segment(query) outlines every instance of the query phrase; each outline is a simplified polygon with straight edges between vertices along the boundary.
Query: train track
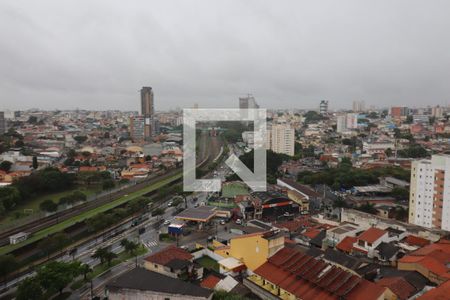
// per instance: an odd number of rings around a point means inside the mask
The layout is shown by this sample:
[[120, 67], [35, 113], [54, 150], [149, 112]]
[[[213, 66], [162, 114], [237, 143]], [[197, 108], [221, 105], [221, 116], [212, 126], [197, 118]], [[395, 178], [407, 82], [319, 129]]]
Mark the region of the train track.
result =
[[111, 194], [101, 196], [94, 200], [84, 203], [49, 216], [32, 221], [4, 232], [0, 233], [0, 246], [3, 246], [9, 243], [8, 237], [19, 232], [26, 232], [31, 234], [45, 228], [59, 223], [72, 217], [87, 211], [94, 209], [107, 203], [113, 200], [134, 192], [141, 190], [150, 184], [154, 184], [160, 181], [171, 177], [181, 171], [177, 169], [150, 180], [141, 182], [133, 186], [115, 192]]
[[[0, 247], [9, 244], [9, 236], [13, 235], [20, 232], [26, 232], [30, 235], [38, 231], [59, 223], [63, 221], [87, 211], [97, 208], [111, 201], [126, 195], [140, 190], [149, 185], [154, 184], [175, 175], [181, 171], [181, 168], [177, 168], [165, 174], [142, 181], [137, 184], [115, 192], [111, 194], [101, 196], [94, 200], [76, 206], [46, 217], [35, 220], [6, 231], [0, 233]], [[205, 147], [208, 149], [207, 154], [199, 164], [197, 164], [197, 167], [201, 167], [211, 162], [211, 148]], [[169, 185], [179, 181], [182, 178], [180, 178], [168, 183]]]

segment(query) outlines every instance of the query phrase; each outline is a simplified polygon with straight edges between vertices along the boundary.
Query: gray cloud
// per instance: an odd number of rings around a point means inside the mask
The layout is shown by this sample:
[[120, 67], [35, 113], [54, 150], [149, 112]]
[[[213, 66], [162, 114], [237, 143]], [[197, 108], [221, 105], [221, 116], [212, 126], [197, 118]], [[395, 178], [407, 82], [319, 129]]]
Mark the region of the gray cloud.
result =
[[350, 107], [353, 100], [364, 100], [369, 104], [387, 106], [393, 103], [414, 106], [437, 104], [446, 105], [450, 97], [450, 65], [449, 36], [450, 20], [447, 16], [450, 6], [448, 1], [383, 0], [379, 1], [229, 1], [24, 1], [13, 0], [0, 2], [0, 109], [22, 109], [37, 107], [48, 109], [61, 108], [118, 109], [138, 110], [140, 86], [149, 85], [155, 89], [156, 108], [189, 107], [196, 103], [204, 107], [236, 107], [238, 96], [252, 92], [263, 107], [271, 108], [315, 108], [320, 99], [328, 99], [333, 108]]

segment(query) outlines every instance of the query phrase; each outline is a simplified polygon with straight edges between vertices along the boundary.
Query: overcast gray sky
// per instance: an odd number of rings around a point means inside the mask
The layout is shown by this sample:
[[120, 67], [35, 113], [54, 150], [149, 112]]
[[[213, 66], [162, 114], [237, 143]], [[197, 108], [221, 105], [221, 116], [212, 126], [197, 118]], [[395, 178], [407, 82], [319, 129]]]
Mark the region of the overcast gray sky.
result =
[[329, 99], [331, 108], [350, 107], [353, 100], [364, 100], [368, 105], [387, 106], [395, 104], [415, 106], [440, 104], [445, 106], [450, 99], [450, 1], [375, 0], [369, 1], [243, 1], [166, 1], [32, 1], [9, 0], [0, 2], [0, 109], [57, 108], [116, 109], [135, 110], [139, 108], [139, 90], [141, 86], [153, 86], [156, 109], [192, 107], [195, 102], [202, 107], [237, 107], [239, 95], [252, 93], [263, 108], [316, 108], [320, 99]]

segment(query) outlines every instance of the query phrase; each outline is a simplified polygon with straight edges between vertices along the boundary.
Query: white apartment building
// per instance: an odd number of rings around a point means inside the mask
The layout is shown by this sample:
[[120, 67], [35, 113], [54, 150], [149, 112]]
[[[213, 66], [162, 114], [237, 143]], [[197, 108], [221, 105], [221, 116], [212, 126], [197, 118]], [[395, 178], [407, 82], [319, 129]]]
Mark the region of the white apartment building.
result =
[[365, 102], [363, 101], [353, 101], [352, 110], [355, 112], [361, 112], [365, 110]]
[[294, 155], [295, 143], [295, 129], [288, 124], [273, 124], [272, 127], [267, 130], [267, 137], [266, 148], [278, 153], [286, 154], [292, 156]]
[[347, 120], [346, 115], [338, 115], [337, 118], [337, 125], [336, 130], [338, 133], [342, 133], [346, 131], [347, 131]]
[[364, 141], [363, 144], [363, 151], [370, 155], [385, 153], [386, 150], [389, 149], [394, 150], [395, 146], [394, 142], [388, 141], [378, 141], [368, 142]]
[[436, 228], [446, 230], [450, 230], [450, 155], [433, 155], [431, 160], [421, 160], [413, 162], [411, 168], [410, 198], [409, 205], [409, 222], [421, 226], [429, 228]]

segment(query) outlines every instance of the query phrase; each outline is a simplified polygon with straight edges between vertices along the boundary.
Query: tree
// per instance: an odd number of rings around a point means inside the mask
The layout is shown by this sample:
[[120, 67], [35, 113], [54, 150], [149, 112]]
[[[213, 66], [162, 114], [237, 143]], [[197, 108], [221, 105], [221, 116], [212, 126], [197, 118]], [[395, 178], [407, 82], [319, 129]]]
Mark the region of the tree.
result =
[[426, 149], [420, 145], [416, 144], [414, 144], [409, 147], [409, 148], [401, 150], [398, 151], [398, 155], [401, 157], [410, 158], [423, 158], [428, 156], [428, 153]]
[[39, 300], [44, 299], [43, 292], [42, 288], [37, 278], [35, 277], [29, 277], [22, 281], [18, 287], [17, 292], [16, 299], [19, 300]]
[[34, 170], [35, 168], [35, 171], [38, 167], [38, 161], [36, 156], [33, 156], [32, 161], [32, 166]]
[[84, 280], [86, 280], [87, 276], [87, 274], [91, 273], [92, 271], [93, 273], [93, 269], [87, 264], [82, 264], [80, 267], [80, 271], [83, 276]]
[[32, 124], [36, 124], [37, 122], [38, 121], [36, 116], [30, 116], [28, 120], [28, 123]]
[[125, 239], [122, 239], [120, 243], [123, 248], [124, 248], [126, 252], [131, 254], [133, 255], [135, 253], [139, 246], [139, 244], [132, 241], [130, 241], [124, 238]]
[[385, 150], [385, 153], [387, 157], [391, 157], [393, 153], [392, 149], [390, 148], [389, 148]]
[[105, 262], [106, 258], [106, 253], [110, 252], [109, 251], [108, 249], [104, 247], [99, 247], [92, 256], [92, 258], [96, 259], [100, 259], [101, 264], [103, 264]]
[[0, 163], [0, 170], [2, 170], [6, 172], [9, 172], [13, 164], [12, 162], [5, 160]]
[[16, 206], [20, 201], [21, 200], [21, 196], [19, 191], [16, 187], [12, 186], [8, 186], [6, 187], [0, 188], [0, 203], [4, 208], [6, 210], [10, 210]]
[[106, 261], [108, 266], [111, 266], [111, 263], [113, 259], [117, 258], [117, 254], [114, 253], [110, 251], [108, 251], [105, 255], [104, 257]]
[[1, 255], [0, 258], [0, 278], [4, 281], [9, 274], [16, 270], [19, 265], [18, 261], [16, 259], [13, 255]]
[[61, 295], [63, 290], [74, 278], [80, 274], [80, 262], [76, 262], [78, 261], [68, 263], [57, 261], [53, 261], [40, 268], [37, 273], [37, 277], [39, 281], [41, 286], [45, 289], [51, 291], [58, 291]]
[[72, 197], [77, 201], [85, 201], [87, 200], [87, 196], [82, 192], [77, 190], [73, 192]]
[[367, 203], [361, 205], [358, 207], [357, 208], [358, 210], [371, 214], [376, 214], [377, 212], [376, 208], [375, 208], [374, 204], [372, 204], [368, 202], [365, 202]]
[[103, 181], [102, 186], [103, 190], [108, 190], [114, 188], [115, 184], [113, 180], [112, 179], [108, 179]]
[[214, 292], [213, 298], [211, 299], [216, 300], [250, 300], [250, 299], [246, 297], [236, 293], [228, 292], [221, 290], [222, 291], [218, 291]]
[[404, 188], [398, 187], [396, 187], [392, 189], [391, 194], [394, 197], [398, 200], [404, 200], [409, 198], [409, 190]]
[[76, 142], [80, 144], [86, 141], [87, 140], [87, 136], [75, 136], [74, 139]]
[[395, 211], [395, 219], [396, 219], [400, 221], [407, 221], [408, 217], [408, 210], [401, 206], [396, 206]]
[[49, 236], [41, 241], [38, 245], [38, 249], [42, 249], [40, 250], [49, 258], [50, 254], [59, 250], [63, 249], [63, 247], [67, 245], [70, 241], [66, 234], [62, 232], [58, 232], [51, 236]]
[[57, 204], [50, 199], [48, 199], [41, 202], [39, 206], [42, 211], [49, 212], [55, 212], [57, 210], [58, 206]]

